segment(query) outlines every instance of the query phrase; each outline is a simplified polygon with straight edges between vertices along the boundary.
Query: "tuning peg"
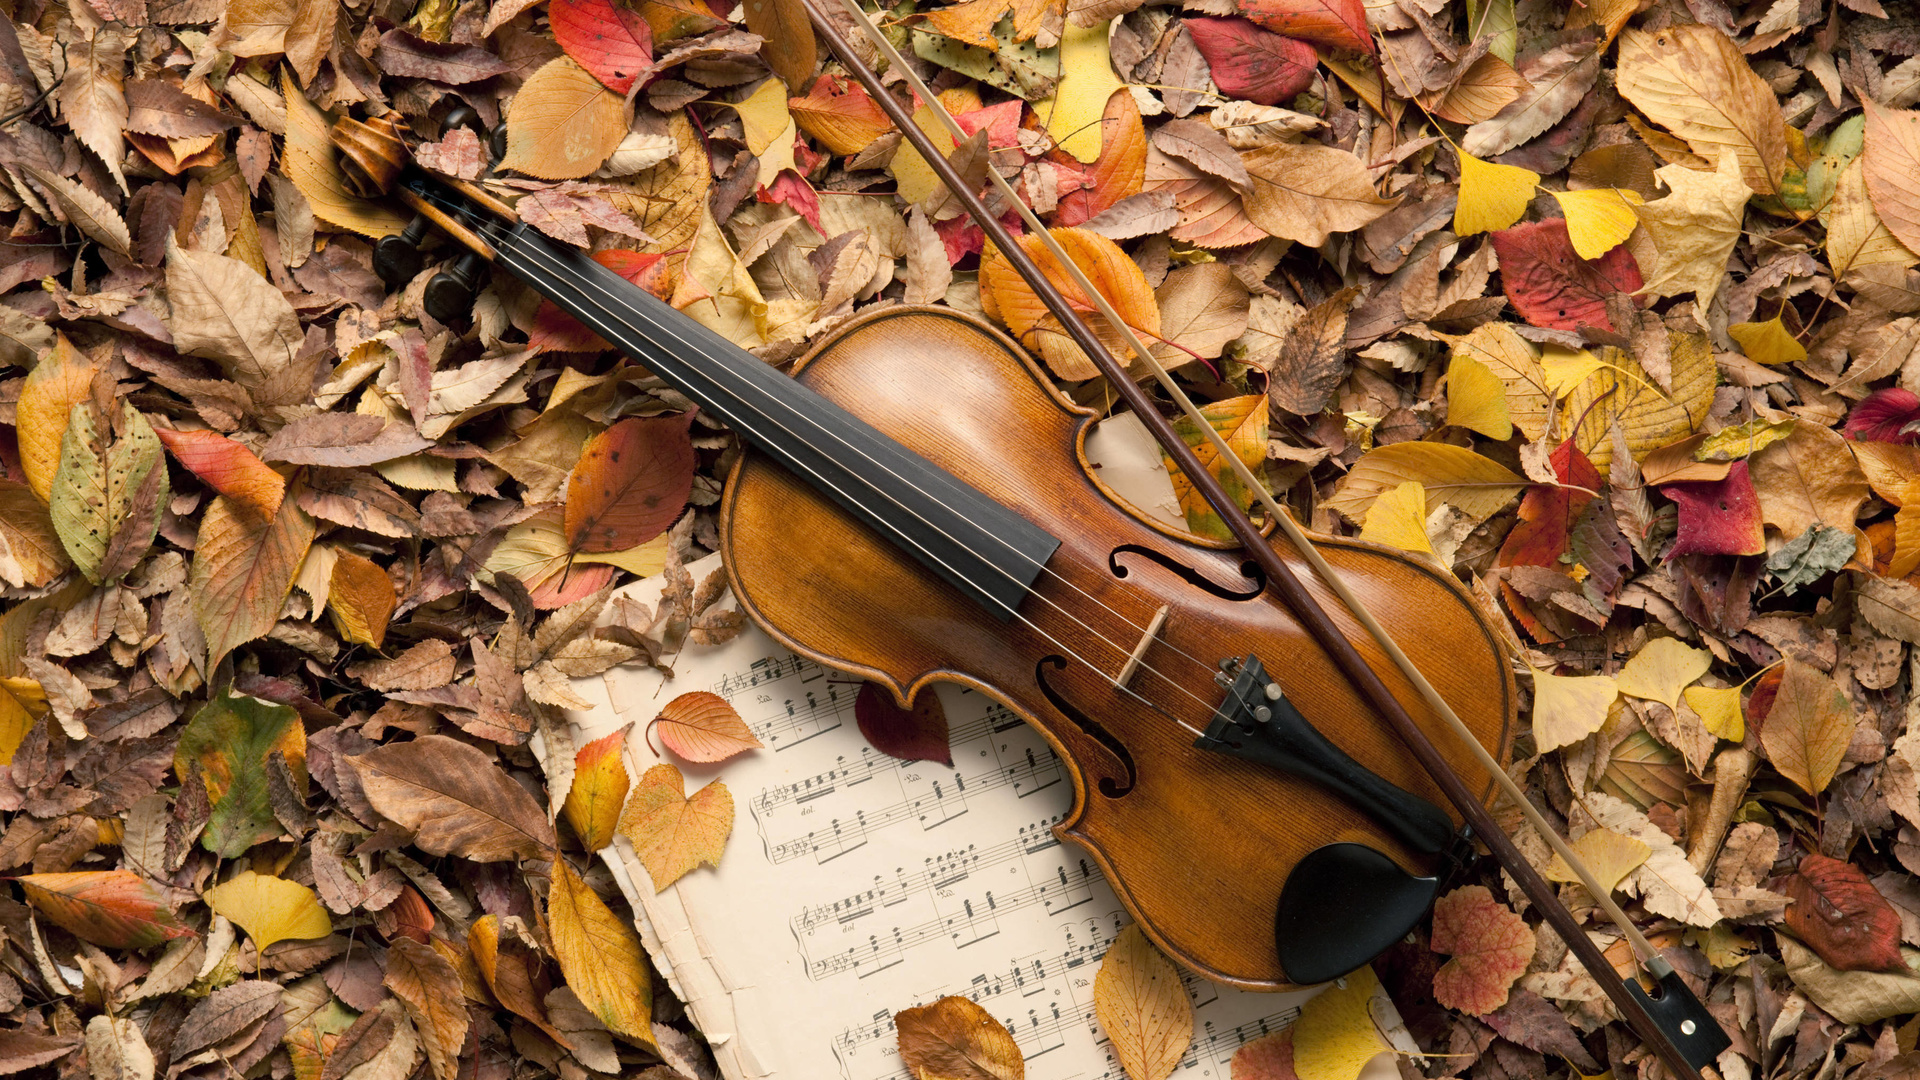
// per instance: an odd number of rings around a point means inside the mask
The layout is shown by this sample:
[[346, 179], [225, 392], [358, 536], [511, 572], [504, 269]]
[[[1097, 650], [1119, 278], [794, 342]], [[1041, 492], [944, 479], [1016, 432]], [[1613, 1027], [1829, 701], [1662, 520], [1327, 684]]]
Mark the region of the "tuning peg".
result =
[[425, 267], [425, 257], [418, 247], [426, 238], [428, 223], [424, 216], [416, 214], [402, 232], [383, 237], [375, 244], [372, 261], [375, 274], [391, 289], [399, 288], [413, 280]]
[[465, 127], [484, 137], [486, 133], [480, 114], [469, 105], [461, 104], [451, 109], [441, 121], [442, 137], [455, 128]]
[[341, 168], [349, 187], [363, 197], [372, 198], [389, 193], [410, 157], [401, 134], [402, 128], [395, 113], [360, 121], [346, 115], [337, 120], [330, 131], [330, 140], [338, 150]]
[[436, 274], [428, 283], [423, 298], [424, 309], [437, 320], [451, 327], [462, 327], [469, 321], [472, 307], [487, 265], [486, 260], [478, 254], [469, 252], [461, 256], [446, 270]]

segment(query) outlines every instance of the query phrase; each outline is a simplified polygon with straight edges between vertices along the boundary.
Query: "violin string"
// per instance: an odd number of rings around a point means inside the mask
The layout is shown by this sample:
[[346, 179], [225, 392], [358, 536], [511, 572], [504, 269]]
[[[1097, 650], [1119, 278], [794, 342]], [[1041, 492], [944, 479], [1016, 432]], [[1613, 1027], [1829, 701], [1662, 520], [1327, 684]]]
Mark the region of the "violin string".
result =
[[[1107, 674], [1096, 664], [1067, 647], [1050, 633], [1016, 610], [1010, 608], [1009, 613], [1061, 650], [1063, 654], [1105, 678], [1111, 683], [1149, 708], [1198, 736], [1204, 736], [1204, 732], [1138, 692], [1129, 685], [1123, 684]], [[479, 219], [478, 223], [482, 225], [483, 235], [498, 248], [543, 264], [550, 272], [559, 273], [565, 272], [566, 268], [540, 249], [537, 244], [526, 244], [510, 230], [501, 227], [491, 220]], [[1124, 656], [1131, 656], [1131, 650], [1125, 646], [1115, 642], [1069, 609], [1054, 600], [1035, 591], [1033, 595], [1094, 635]], [[1211, 715], [1216, 708], [1191, 690], [1149, 664], [1142, 662], [1137, 668], [1159, 678], [1170, 686], [1191, 698]], [[781, 421], [767, 413], [762, 409], [742, 399], [741, 404], [778, 426], [810, 448], [819, 451], [818, 447], [806, 441], [805, 437], [787, 427]], [[1052, 570], [1043, 563], [1039, 563], [1040, 568], [1075, 590], [1093, 600], [1103, 608], [1119, 617], [1130, 626], [1132, 625], [1123, 614], [1102, 603], [1057, 572]], [[979, 586], [949, 566], [935, 554], [922, 548], [922, 552], [945, 568], [956, 577], [977, 588]], [[599, 292], [636, 314], [645, 314], [622, 301], [618, 296], [595, 283], [590, 283]], [[813, 473], [815, 480], [850, 501], [853, 499], [826, 478]], [[603, 302], [587, 299], [608, 314], [617, 316], [618, 312]], [[892, 500], [895, 505], [919, 518], [919, 516], [912, 508], [901, 503], [897, 500]], [[955, 538], [951, 538], [959, 546], [971, 555], [980, 555]], [[829, 430], [822, 428], [844, 444], [845, 440]], [[864, 452], [855, 447], [849, 447], [866, 457]], [[927, 497], [938, 505], [938, 500], [929, 494]], [[726, 409], [716, 407], [714, 411], [724, 413]], [[921, 518], [924, 523], [937, 529], [939, 528]], [[875, 461], [882, 469], [886, 469], [885, 464]], [[912, 486], [910, 481], [902, 481], [907, 483]], [[928, 493], [921, 491], [924, 496]], [[1183, 656], [1189, 655], [1181, 652]]]
[[[1035, 567], [1042, 573], [1048, 575], [1071, 591], [1075, 592], [1112, 615], [1135, 634], [1144, 635], [1148, 627], [1134, 622], [1131, 617], [1115, 608], [1076, 582], [1066, 577], [1050, 566], [1045, 561], [1036, 559], [1008, 541], [1003, 537], [993, 536], [1000, 542], [1017, 558]], [[900, 476], [885, 463], [877, 460], [857, 446], [849, 442], [838, 433], [816, 422], [814, 426], [843, 445], [864, 457], [871, 463], [938, 505], [947, 508], [938, 499], [915, 484], [908, 478]], [[1214, 665], [1199, 657], [1192, 655], [1173, 642], [1164, 638], [1156, 637], [1160, 644], [1180, 658], [1186, 660], [1202, 670], [1210, 674], [1216, 670]], [[800, 440], [811, 449], [819, 450], [818, 446], [805, 441], [804, 437], [782, 424], [781, 428]], [[1099, 634], [1108, 643], [1125, 654], [1130, 655], [1132, 650]], [[515, 238], [516, 244], [520, 240], [509, 230], [502, 229], [501, 235]], [[545, 254], [536, 246], [527, 246], [522, 250]], [[498, 224], [486, 219], [482, 219], [489, 228], [500, 228]], [[605, 295], [616, 296], [596, 284], [595, 288]], [[756, 408], [756, 412], [770, 420], [774, 419], [763, 410]], [[969, 554], [979, 556], [978, 552], [961, 544]], [[1140, 666], [1157, 674], [1162, 674], [1144, 663]], [[919, 515], [915, 514], [924, 524], [934, 525]], [[637, 310], [622, 301], [629, 310]], [[911, 513], [911, 509], [903, 506], [902, 509], [906, 509]], [[1169, 683], [1174, 681], [1168, 677]]]

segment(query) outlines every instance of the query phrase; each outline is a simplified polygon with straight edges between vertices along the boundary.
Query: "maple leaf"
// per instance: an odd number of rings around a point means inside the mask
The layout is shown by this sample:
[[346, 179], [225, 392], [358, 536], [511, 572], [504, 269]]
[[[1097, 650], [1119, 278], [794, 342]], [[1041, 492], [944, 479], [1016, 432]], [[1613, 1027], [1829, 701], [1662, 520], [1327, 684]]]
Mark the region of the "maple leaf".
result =
[[1433, 986], [1435, 999], [1445, 1006], [1476, 1014], [1490, 1013], [1506, 1003], [1509, 990], [1531, 960], [1535, 945], [1535, 934], [1518, 915], [1493, 899], [1488, 889], [1478, 885], [1461, 887], [1439, 898], [1435, 903], [1431, 947], [1435, 951], [1452, 957], [1435, 975]]

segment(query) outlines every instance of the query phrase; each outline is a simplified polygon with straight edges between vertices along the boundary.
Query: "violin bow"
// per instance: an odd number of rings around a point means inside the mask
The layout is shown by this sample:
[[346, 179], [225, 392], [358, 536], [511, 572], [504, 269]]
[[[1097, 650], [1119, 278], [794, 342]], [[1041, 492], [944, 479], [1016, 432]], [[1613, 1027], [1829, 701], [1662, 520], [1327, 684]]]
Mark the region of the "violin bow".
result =
[[[1656, 985], [1654, 997], [1636, 983], [1630, 988], [1558, 898], [1553, 886], [1532, 866], [1406, 710], [1210, 470], [1206, 468], [1062, 294], [1011, 236], [835, 25], [818, 0], [801, 0], [815, 27], [844, 67], [853, 74], [1026, 282], [1225, 523], [1283, 601], [1398, 737], [1578, 958], [1630, 1026], [1677, 1076], [1695, 1076], [1726, 1045], [1724, 1034], [1671, 967], [1483, 745], [1252, 472], [996, 168], [985, 169], [993, 185], [1173, 401], [1258, 500], [1289, 541], [1519, 809], [1543, 840], [1571, 869], [1632, 948], [1637, 963]], [[837, 0], [843, 10], [959, 145], [969, 138], [944, 105], [854, 0]]]

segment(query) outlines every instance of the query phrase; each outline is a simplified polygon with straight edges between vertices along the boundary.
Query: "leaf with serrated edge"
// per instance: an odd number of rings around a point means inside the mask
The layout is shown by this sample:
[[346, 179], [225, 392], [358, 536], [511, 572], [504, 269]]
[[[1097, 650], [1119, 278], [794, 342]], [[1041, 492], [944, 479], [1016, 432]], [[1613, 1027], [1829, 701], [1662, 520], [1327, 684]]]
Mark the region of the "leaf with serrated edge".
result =
[[131, 239], [126, 222], [104, 199], [77, 183], [28, 164], [25, 169], [35, 180], [53, 194], [67, 220], [88, 237], [123, 256], [129, 252]]
[[752, 733], [740, 715], [726, 699], [706, 691], [693, 691], [679, 695], [664, 706], [654, 722], [654, 728], [666, 748], [685, 760], [702, 763], [718, 762], [763, 745]]
[[264, 636], [273, 628], [314, 535], [313, 520], [292, 500], [285, 500], [272, 520], [263, 520], [219, 496], [209, 504], [201, 519], [195, 547], [191, 581], [194, 610], [207, 641], [210, 667], [240, 645]]
[[193, 935], [193, 930], [177, 919], [160, 893], [146, 879], [130, 870], [28, 874], [17, 879], [25, 890], [27, 901], [50, 921], [87, 942], [107, 948], [137, 949], [153, 947], [168, 939]]
[[1025, 1061], [1021, 1050], [1005, 1027], [976, 1003], [964, 997], [945, 996], [928, 1005], [902, 1010], [893, 1015], [899, 1053], [915, 1076], [941, 1080], [1025, 1080]]
[[720, 781], [713, 781], [688, 798], [684, 793], [684, 780], [679, 770], [670, 764], [653, 765], [635, 784], [620, 820], [619, 832], [631, 841], [658, 893], [703, 863], [717, 867], [733, 825], [734, 807], [731, 794]]
[[584, 177], [598, 168], [628, 134], [620, 97], [603, 87], [599, 80], [569, 57], [561, 57], [548, 62], [525, 81], [512, 100], [508, 117], [508, 148], [499, 168], [516, 170], [541, 179], [570, 179]]
[[414, 843], [432, 855], [450, 855], [481, 862], [549, 858], [557, 839], [538, 801], [478, 748], [443, 735], [429, 735], [404, 743], [388, 744], [347, 760], [358, 774], [371, 804], [384, 816], [415, 832]]
[[1476, 1015], [1488, 1014], [1506, 1004], [1512, 984], [1524, 973], [1536, 946], [1534, 931], [1514, 912], [1493, 898], [1486, 886], [1472, 885], [1456, 889], [1438, 899], [1434, 905], [1431, 950], [1451, 957], [1433, 977], [1433, 999], [1442, 1006]]
[[615, 914], [563, 859], [554, 863], [548, 913], [554, 952], [569, 986], [610, 1030], [649, 1049], [653, 1044], [651, 1021], [652, 991], [646, 958], [638, 935], [629, 923]]
[[19, 391], [16, 420], [21, 466], [28, 486], [44, 502], [50, 498], [53, 482], [61, 460], [61, 447], [73, 406], [87, 399], [97, 369], [61, 334], [56, 334], [54, 347], [37, 362]]
[[1675, 24], [1656, 31], [1629, 29], [1620, 35], [1617, 61], [1618, 89], [1644, 114], [1683, 139], [1699, 154], [1716, 163], [1726, 153], [1736, 157], [1747, 185], [1760, 194], [1777, 193], [1787, 161], [1786, 127], [1778, 99], [1766, 82], [1752, 70], [1737, 44], [1716, 28], [1699, 24]]
[[470, 1023], [460, 977], [450, 962], [431, 946], [402, 935], [389, 943], [383, 985], [402, 1001], [417, 1031], [422, 1035], [433, 1074], [438, 1080], [456, 1080], [460, 1073], [459, 1060]]
[[[99, 427], [91, 404], [74, 405], [63, 438], [60, 466], [55, 475], [49, 502], [50, 518], [69, 556], [90, 581], [101, 583], [106, 573], [122, 574], [128, 567], [108, 568], [110, 549], [125, 529], [143, 551], [155, 533], [168, 497], [164, 464], [153, 428], [130, 402], [121, 401], [118, 438]], [[143, 494], [142, 488], [154, 484], [154, 492]]]
[[262, 461], [248, 447], [213, 431], [184, 431], [158, 430], [156, 434], [172, 455], [186, 468], [219, 493], [263, 518], [276, 515], [285, 492], [285, 479]]
[[1131, 1080], [1164, 1080], [1179, 1064], [1194, 1036], [1193, 1008], [1177, 970], [1146, 937], [1137, 923], [1128, 925], [1115, 938], [1102, 959], [1094, 987], [1095, 1010], [1103, 1030]]
[[234, 380], [250, 390], [263, 390], [291, 365], [305, 338], [299, 320], [283, 294], [253, 269], [233, 258], [171, 246], [167, 258], [167, 285], [172, 314], [168, 324], [179, 350], [219, 361]]

